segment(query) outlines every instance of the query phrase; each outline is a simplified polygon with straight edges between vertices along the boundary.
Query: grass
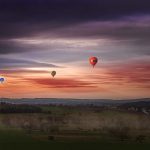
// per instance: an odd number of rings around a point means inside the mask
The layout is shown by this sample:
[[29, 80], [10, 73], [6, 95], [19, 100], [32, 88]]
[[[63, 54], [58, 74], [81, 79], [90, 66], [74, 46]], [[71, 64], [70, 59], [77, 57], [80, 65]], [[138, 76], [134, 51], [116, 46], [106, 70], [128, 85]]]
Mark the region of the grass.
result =
[[4, 131], [0, 131], [0, 149], [5, 150], [27, 150], [39, 150], [43, 149], [44, 150], [48, 149], [55, 150], [97, 150], [101, 149], [104, 150], [134, 150], [132, 149], [141, 150], [147, 150], [150, 146], [150, 144], [146, 143], [141, 144], [139, 143], [122, 143], [118, 142], [114, 143], [110, 143], [109, 141], [83, 141], [85, 142], [77, 141], [46, 141], [36, 140], [34, 139], [30, 136], [26, 135], [23, 131], [15, 130], [2, 130]]
[[136, 145], [132, 144], [132, 145], [121, 144], [111, 145], [113, 144], [97, 143], [75, 143], [77, 142], [71, 143], [64, 143], [52, 142], [50, 143], [32, 143], [28, 144], [22, 143], [12, 143], [9, 145], [1, 145], [1, 148], [4, 150], [22, 150], [27, 150], [25, 149], [32, 150], [44, 150], [48, 149], [55, 150], [87, 150], [101, 150], [99, 149], [106, 150], [128, 150], [132, 149], [140, 150], [144, 150], [148, 149], [150, 145]]

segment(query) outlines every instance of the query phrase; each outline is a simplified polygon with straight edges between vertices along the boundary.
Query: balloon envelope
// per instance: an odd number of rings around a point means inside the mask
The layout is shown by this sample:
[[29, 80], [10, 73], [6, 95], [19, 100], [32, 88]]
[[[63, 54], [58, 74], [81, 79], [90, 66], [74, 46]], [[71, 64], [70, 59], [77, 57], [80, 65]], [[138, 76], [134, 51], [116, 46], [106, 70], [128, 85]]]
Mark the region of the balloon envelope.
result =
[[90, 64], [94, 67], [98, 61], [97, 57], [90, 57], [89, 60]]
[[4, 78], [0, 78], [0, 82], [2, 83], [6, 80]]
[[53, 77], [56, 75], [56, 71], [52, 71], [51, 74]]

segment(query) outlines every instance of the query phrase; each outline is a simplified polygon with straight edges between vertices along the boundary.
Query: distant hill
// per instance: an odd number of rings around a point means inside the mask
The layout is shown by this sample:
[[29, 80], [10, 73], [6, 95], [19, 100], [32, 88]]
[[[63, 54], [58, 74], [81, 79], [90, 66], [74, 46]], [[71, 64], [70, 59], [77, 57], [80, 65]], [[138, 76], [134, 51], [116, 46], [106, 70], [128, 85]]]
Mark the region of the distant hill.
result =
[[144, 108], [150, 107], [150, 101], [146, 101], [140, 100], [142, 101], [134, 102], [130, 102], [120, 105], [123, 107], [146, 107]]
[[136, 112], [141, 112], [147, 115], [150, 115], [150, 101], [149, 100], [147, 101], [140, 100], [142, 101], [131, 102], [127, 102], [129, 103], [122, 104], [117, 107], [117, 109], [124, 110], [126, 110]]
[[47, 98], [39, 98], [29, 99], [31, 98], [16, 99], [0, 98], [0, 103], [4, 103], [17, 104], [26, 104], [39, 105], [37, 104], [44, 105], [50, 105], [48, 104], [57, 105], [69, 105], [73, 106], [84, 105], [82, 106], [86, 105], [101, 106], [121, 106], [138, 105], [150, 105], [150, 98], [136, 99], [120, 100], [103, 99], [67, 99]]

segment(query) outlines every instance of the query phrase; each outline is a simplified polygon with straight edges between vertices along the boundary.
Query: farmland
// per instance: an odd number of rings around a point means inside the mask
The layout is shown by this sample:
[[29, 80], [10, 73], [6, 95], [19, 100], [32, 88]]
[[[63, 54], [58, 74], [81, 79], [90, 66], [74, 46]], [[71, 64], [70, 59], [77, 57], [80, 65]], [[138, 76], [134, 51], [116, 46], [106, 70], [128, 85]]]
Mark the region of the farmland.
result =
[[[16, 109], [20, 111], [11, 112], [11, 113], [5, 110], [10, 107], [1, 105], [0, 107], [3, 108], [4, 112], [0, 114], [0, 147], [3, 147], [3, 149], [21, 149], [35, 149], [47, 148], [51, 147], [54, 149], [73, 149], [71, 150], [78, 149], [97, 149], [101, 148], [106, 149], [120, 149], [120, 147], [123, 149], [134, 149], [132, 148], [141, 149], [147, 149], [150, 145], [150, 116], [140, 113], [116, 110], [112, 109], [108, 109], [101, 107], [88, 107], [84, 106], [80, 107], [64, 106], [40, 105], [36, 106], [37, 107], [32, 106], [22, 106], [23, 110], [16, 108], [19, 106], [11, 106], [12, 110]], [[24, 107], [26, 108], [24, 113]], [[34, 111], [32, 113], [32, 107]], [[30, 112], [26, 111], [30, 109]]]

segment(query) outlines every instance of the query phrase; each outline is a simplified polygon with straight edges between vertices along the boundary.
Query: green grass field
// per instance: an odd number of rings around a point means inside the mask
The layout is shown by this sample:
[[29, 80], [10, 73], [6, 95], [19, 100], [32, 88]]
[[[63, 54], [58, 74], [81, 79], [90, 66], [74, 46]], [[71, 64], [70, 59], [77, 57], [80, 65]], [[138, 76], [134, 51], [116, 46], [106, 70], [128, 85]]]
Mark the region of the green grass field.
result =
[[27, 135], [22, 131], [8, 130], [4, 130], [6, 131], [0, 131], [0, 149], [5, 150], [27, 150], [39, 150], [43, 149], [44, 150], [48, 149], [57, 150], [99, 150], [99, 149], [106, 150], [131, 150], [135, 149], [140, 150], [146, 150], [150, 148], [150, 144], [142, 143], [143, 144], [138, 143], [134, 143], [122, 142], [123, 143], [117, 142], [112, 143], [109, 141], [67, 141], [50, 141], [34, 139], [31, 136]]
[[141, 150], [146, 150], [150, 148], [150, 121], [149, 116], [124, 112], [113, 111], [111, 110], [97, 111], [93, 109], [86, 109], [86, 110], [78, 108], [76, 109], [53, 107], [47, 107], [43, 108], [46, 111], [43, 113], [28, 113], [24, 114], [16, 113], [0, 114], [0, 150], [44, 150], [48, 149], [55, 150], [100, 150], [134, 150], [132, 149]]

